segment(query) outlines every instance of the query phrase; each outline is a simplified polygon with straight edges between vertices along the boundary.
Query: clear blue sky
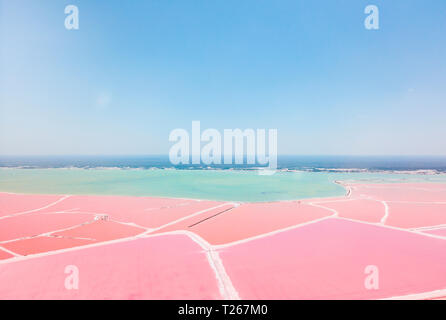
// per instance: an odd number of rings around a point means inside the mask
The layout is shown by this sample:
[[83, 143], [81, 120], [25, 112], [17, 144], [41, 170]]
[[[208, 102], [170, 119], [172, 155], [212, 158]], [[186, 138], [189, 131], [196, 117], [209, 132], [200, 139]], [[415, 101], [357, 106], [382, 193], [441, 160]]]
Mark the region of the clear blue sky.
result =
[[[166, 154], [171, 146], [167, 135], [175, 128], [190, 129], [192, 120], [200, 120], [203, 128], [278, 128], [279, 154], [446, 154], [446, 1], [442, 0], [336, 0], [273, 0], [149, 0], [145, 1], [79, 0], [0, 0], [0, 85], [0, 154]], [[364, 29], [364, 7], [373, 3], [380, 8], [380, 30], [372, 31]], [[80, 12], [80, 30], [66, 31], [64, 9], [67, 4], [77, 5]]]

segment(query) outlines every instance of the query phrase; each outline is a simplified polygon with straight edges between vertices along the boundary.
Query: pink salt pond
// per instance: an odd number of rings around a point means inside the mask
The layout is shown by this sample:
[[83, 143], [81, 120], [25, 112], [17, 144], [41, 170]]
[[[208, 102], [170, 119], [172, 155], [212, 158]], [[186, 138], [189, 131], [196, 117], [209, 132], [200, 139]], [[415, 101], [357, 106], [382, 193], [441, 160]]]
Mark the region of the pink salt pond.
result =
[[373, 200], [357, 199], [344, 199], [346, 200], [330, 201], [322, 201], [318, 202], [318, 204], [327, 208], [331, 208], [337, 212], [339, 217], [342, 217], [357, 220], [375, 223], [379, 223], [385, 214], [385, 208], [381, 202]]
[[11, 251], [24, 256], [35, 254], [42, 253], [80, 246], [82, 246], [94, 243], [94, 241], [85, 239], [78, 239], [64, 238], [41, 236], [31, 238], [18, 240], [6, 243], [3, 244], [3, 247]]
[[118, 223], [111, 221], [105, 221], [100, 220], [87, 224], [71, 229], [54, 233], [54, 236], [59, 237], [65, 238], [80, 239], [89, 239], [95, 241], [106, 241], [113, 240], [135, 236], [144, 232], [146, 230], [143, 228], [129, 225]]
[[278, 202], [276, 203], [252, 203], [242, 205], [215, 217], [196, 224], [192, 224], [186, 229], [198, 235], [213, 245], [220, 245], [234, 242], [253, 237], [260, 236], [266, 233], [274, 232], [291, 226], [305, 223], [324, 218], [333, 214], [328, 210], [296, 202]]
[[13, 255], [0, 248], [0, 260], [12, 258], [13, 256]]
[[[353, 184], [344, 184], [349, 191], [345, 197], [264, 203], [242, 203], [142, 197], [99, 196], [29, 195], [0, 193], [0, 299], [279, 299], [358, 299], [401, 298], [434, 299], [446, 297], [446, 186], [442, 184]], [[79, 268], [79, 290], [68, 290], [64, 284], [70, 272], [65, 273], [67, 265]], [[379, 290], [370, 290], [365, 287], [367, 266], [375, 266], [379, 272]]]
[[7, 193], [1, 193], [0, 200], [0, 217], [12, 215], [25, 212], [29, 212], [37, 210], [42, 210], [48, 205], [53, 203], [65, 197], [62, 196], [50, 195], [26, 195], [26, 197], [23, 195]]
[[[220, 255], [224, 263], [226, 271], [243, 299], [375, 299], [388, 298], [433, 291], [446, 288], [446, 241], [402, 231], [336, 219], [329, 219], [268, 237], [221, 249]], [[365, 282], [367, 277], [366, 270], [367, 266], [376, 266], [380, 276], [377, 290], [367, 288]]]
[[[26, 260], [20, 260], [6, 264], [0, 264], [0, 298], [5, 299], [218, 299], [222, 298], [215, 274], [209, 264], [205, 253], [200, 246], [186, 236], [178, 235], [170, 235], [110, 244], [50, 255], [37, 257]], [[67, 281], [67, 277], [75, 272], [78, 277], [78, 283]]]
[[446, 203], [442, 204], [432, 203], [417, 203], [407, 202], [403, 203], [395, 202], [388, 203], [389, 209], [389, 215], [386, 224], [393, 226], [404, 228], [418, 228], [446, 224]]

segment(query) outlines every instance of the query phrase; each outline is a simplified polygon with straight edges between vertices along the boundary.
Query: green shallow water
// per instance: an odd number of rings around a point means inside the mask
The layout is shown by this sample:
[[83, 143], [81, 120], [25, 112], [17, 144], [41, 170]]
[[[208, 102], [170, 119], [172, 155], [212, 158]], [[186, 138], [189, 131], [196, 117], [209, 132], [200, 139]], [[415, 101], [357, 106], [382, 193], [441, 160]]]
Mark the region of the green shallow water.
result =
[[328, 173], [306, 172], [279, 172], [270, 176], [259, 175], [254, 171], [208, 170], [159, 170], [79, 169], [0, 169], [0, 191], [22, 193], [57, 194], [121, 195], [136, 196], [151, 196], [253, 202], [289, 200], [308, 198], [341, 196], [345, 194], [345, 189], [334, 182], [336, 180], [374, 182], [437, 182], [446, 183], [446, 176], [442, 175], [434, 176], [376, 173]]

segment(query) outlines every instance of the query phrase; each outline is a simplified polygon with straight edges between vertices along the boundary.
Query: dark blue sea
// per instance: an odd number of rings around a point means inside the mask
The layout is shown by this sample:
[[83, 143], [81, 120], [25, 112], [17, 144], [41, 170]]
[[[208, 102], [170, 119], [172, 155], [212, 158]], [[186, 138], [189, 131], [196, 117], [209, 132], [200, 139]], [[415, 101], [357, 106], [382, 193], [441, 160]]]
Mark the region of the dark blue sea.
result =
[[[426, 170], [434, 170], [440, 172], [446, 172], [446, 156], [287, 156], [283, 155], [278, 157], [278, 169], [301, 170], [316, 172], [321, 171], [352, 169], [374, 171], [403, 171]], [[0, 167], [37, 168], [64, 168], [68, 167], [83, 168], [87, 169], [92, 168], [137, 168], [148, 169], [152, 168], [199, 169], [247, 169], [260, 166], [246, 165], [172, 165], [167, 155], [135, 156], [84, 156], [0, 156]]]

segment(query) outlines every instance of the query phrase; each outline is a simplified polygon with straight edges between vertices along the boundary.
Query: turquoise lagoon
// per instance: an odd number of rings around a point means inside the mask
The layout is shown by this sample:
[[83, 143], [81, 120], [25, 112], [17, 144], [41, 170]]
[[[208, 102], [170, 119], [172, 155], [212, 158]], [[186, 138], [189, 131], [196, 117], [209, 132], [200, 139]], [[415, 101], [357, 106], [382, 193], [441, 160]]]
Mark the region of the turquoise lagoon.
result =
[[260, 175], [254, 170], [183, 170], [161, 169], [83, 169], [79, 168], [35, 169], [1, 168], [0, 173], [0, 191], [5, 192], [47, 194], [69, 194], [146, 196], [203, 199], [231, 201], [252, 202], [278, 201], [309, 198], [341, 196], [345, 194], [345, 189], [334, 181], [357, 181], [378, 183], [387, 182], [431, 182], [446, 183], [446, 175], [432, 175], [377, 173], [343, 173], [321, 172], [278, 172], [273, 175]]

